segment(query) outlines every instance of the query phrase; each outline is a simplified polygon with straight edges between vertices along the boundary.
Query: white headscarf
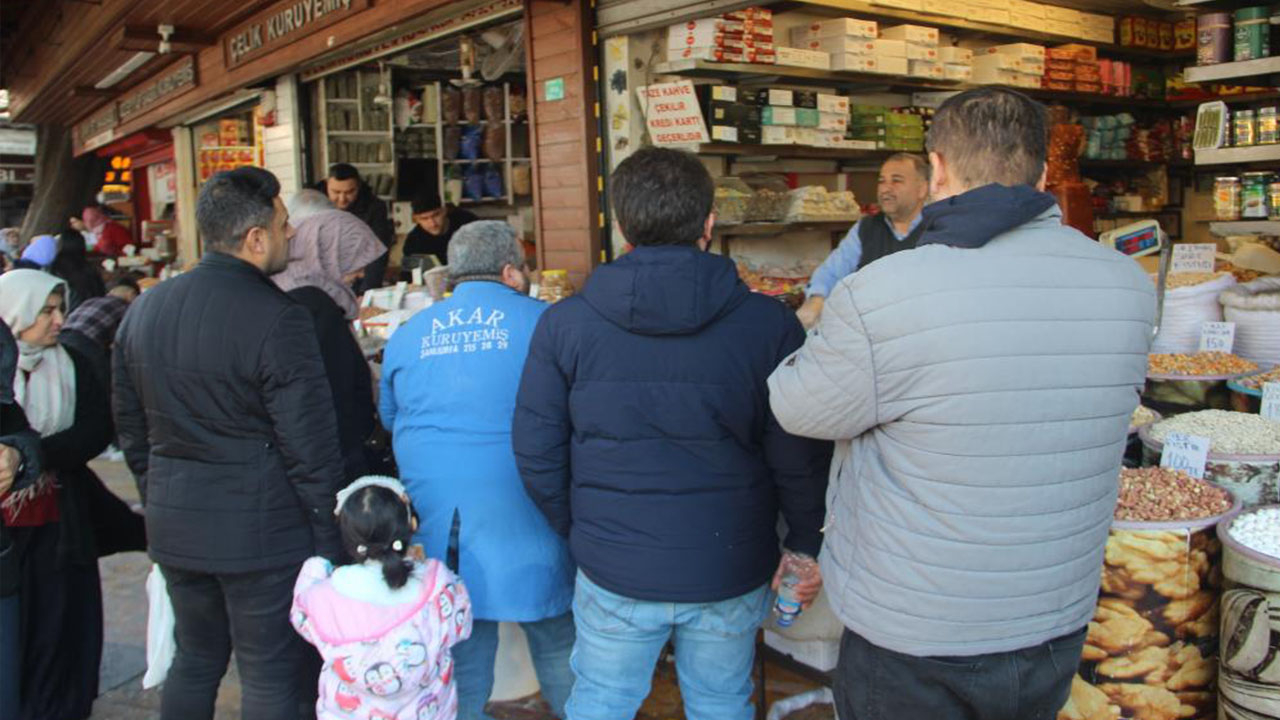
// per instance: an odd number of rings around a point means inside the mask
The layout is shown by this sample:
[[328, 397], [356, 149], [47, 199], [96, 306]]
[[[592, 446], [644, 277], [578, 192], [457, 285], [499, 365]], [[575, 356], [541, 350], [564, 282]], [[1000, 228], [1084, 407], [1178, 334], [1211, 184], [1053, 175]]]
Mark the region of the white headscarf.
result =
[[[75, 409], [75, 371], [71, 358], [62, 346], [38, 347], [18, 340], [19, 351], [18, 368], [13, 385], [17, 402], [22, 407], [31, 427], [46, 437], [70, 428], [74, 421]], [[16, 337], [33, 325], [51, 293], [60, 289], [65, 300], [67, 293], [65, 282], [45, 272], [28, 269], [18, 269], [0, 275], [0, 317]]]

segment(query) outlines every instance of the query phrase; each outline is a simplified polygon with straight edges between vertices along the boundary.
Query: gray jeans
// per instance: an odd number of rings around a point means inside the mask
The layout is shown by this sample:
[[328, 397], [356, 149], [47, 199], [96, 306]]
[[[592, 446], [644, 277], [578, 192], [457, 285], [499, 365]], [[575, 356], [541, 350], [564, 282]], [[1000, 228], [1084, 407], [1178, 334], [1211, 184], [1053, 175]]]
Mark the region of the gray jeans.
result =
[[840, 720], [902, 720], [906, 718], [933, 718], [941, 720], [1053, 720], [1067, 700], [1088, 630], [1083, 629], [1031, 648], [1002, 653], [953, 657], [916, 657], [881, 648], [846, 629], [842, 637], [835, 684], [837, 713]]

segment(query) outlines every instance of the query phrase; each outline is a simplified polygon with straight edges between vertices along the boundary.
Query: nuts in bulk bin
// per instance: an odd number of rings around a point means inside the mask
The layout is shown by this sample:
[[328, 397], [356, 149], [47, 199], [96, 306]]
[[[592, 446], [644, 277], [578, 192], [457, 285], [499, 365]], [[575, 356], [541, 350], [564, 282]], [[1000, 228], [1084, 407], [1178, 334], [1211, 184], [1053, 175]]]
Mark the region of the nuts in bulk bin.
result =
[[1230, 491], [1246, 507], [1278, 502], [1277, 488], [1280, 483], [1280, 425], [1254, 414], [1217, 410], [1206, 410], [1188, 413], [1165, 419], [1139, 430], [1139, 435], [1144, 445], [1145, 464], [1158, 464], [1163, 450], [1163, 441], [1173, 432], [1209, 438], [1210, 446], [1204, 477]]
[[1211, 720], [1217, 717], [1214, 691], [1217, 665], [1221, 546], [1215, 535], [1215, 525], [1238, 505], [1228, 491], [1177, 471], [1160, 468], [1122, 469], [1115, 515], [1106, 546], [1100, 595], [1068, 702], [1058, 714], [1058, 720], [1112, 720], [1135, 717], [1144, 720]]
[[1217, 528], [1224, 548], [1223, 569], [1225, 591], [1221, 600], [1222, 628], [1220, 655], [1220, 717], [1230, 720], [1254, 720], [1258, 718], [1280, 718], [1280, 507], [1266, 506], [1243, 512], [1223, 520]]

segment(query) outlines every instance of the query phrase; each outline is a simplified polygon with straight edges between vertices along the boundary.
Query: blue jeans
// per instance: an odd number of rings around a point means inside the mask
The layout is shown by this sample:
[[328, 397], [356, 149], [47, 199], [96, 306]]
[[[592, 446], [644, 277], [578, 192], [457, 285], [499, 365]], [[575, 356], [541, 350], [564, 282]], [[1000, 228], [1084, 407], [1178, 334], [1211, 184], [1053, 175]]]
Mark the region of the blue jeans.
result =
[[666, 642], [674, 636], [676, 667], [687, 720], [753, 720], [751, 669], [753, 665], [756, 634], [769, 611], [772, 595], [767, 585], [739, 597], [712, 603], [676, 603], [641, 601], [614, 594], [593, 583], [580, 571], [577, 576], [574, 603], [577, 638], [571, 662], [577, 680], [566, 709], [568, 720], [632, 720], [649, 693], [655, 664]]
[[[560, 616], [539, 621], [520, 623], [528, 642], [531, 658], [543, 698], [548, 702], [555, 717], [564, 719], [565, 705], [575, 680], [568, 664], [575, 638], [573, 613], [566, 613]], [[470, 637], [452, 649], [459, 700], [457, 720], [494, 720], [483, 711], [494, 685], [494, 670], [499, 638], [499, 623], [492, 621], [474, 620]]]

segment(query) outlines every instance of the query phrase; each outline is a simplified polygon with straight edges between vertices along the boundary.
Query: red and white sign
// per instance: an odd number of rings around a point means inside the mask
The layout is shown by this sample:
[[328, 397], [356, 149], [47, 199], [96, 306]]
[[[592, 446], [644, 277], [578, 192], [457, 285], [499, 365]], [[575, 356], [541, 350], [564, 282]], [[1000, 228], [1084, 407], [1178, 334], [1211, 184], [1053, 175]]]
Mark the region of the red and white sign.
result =
[[637, 87], [638, 97], [652, 143], [657, 146], [680, 146], [711, 142], [692, 81], [685, 80], [680, 82]]

